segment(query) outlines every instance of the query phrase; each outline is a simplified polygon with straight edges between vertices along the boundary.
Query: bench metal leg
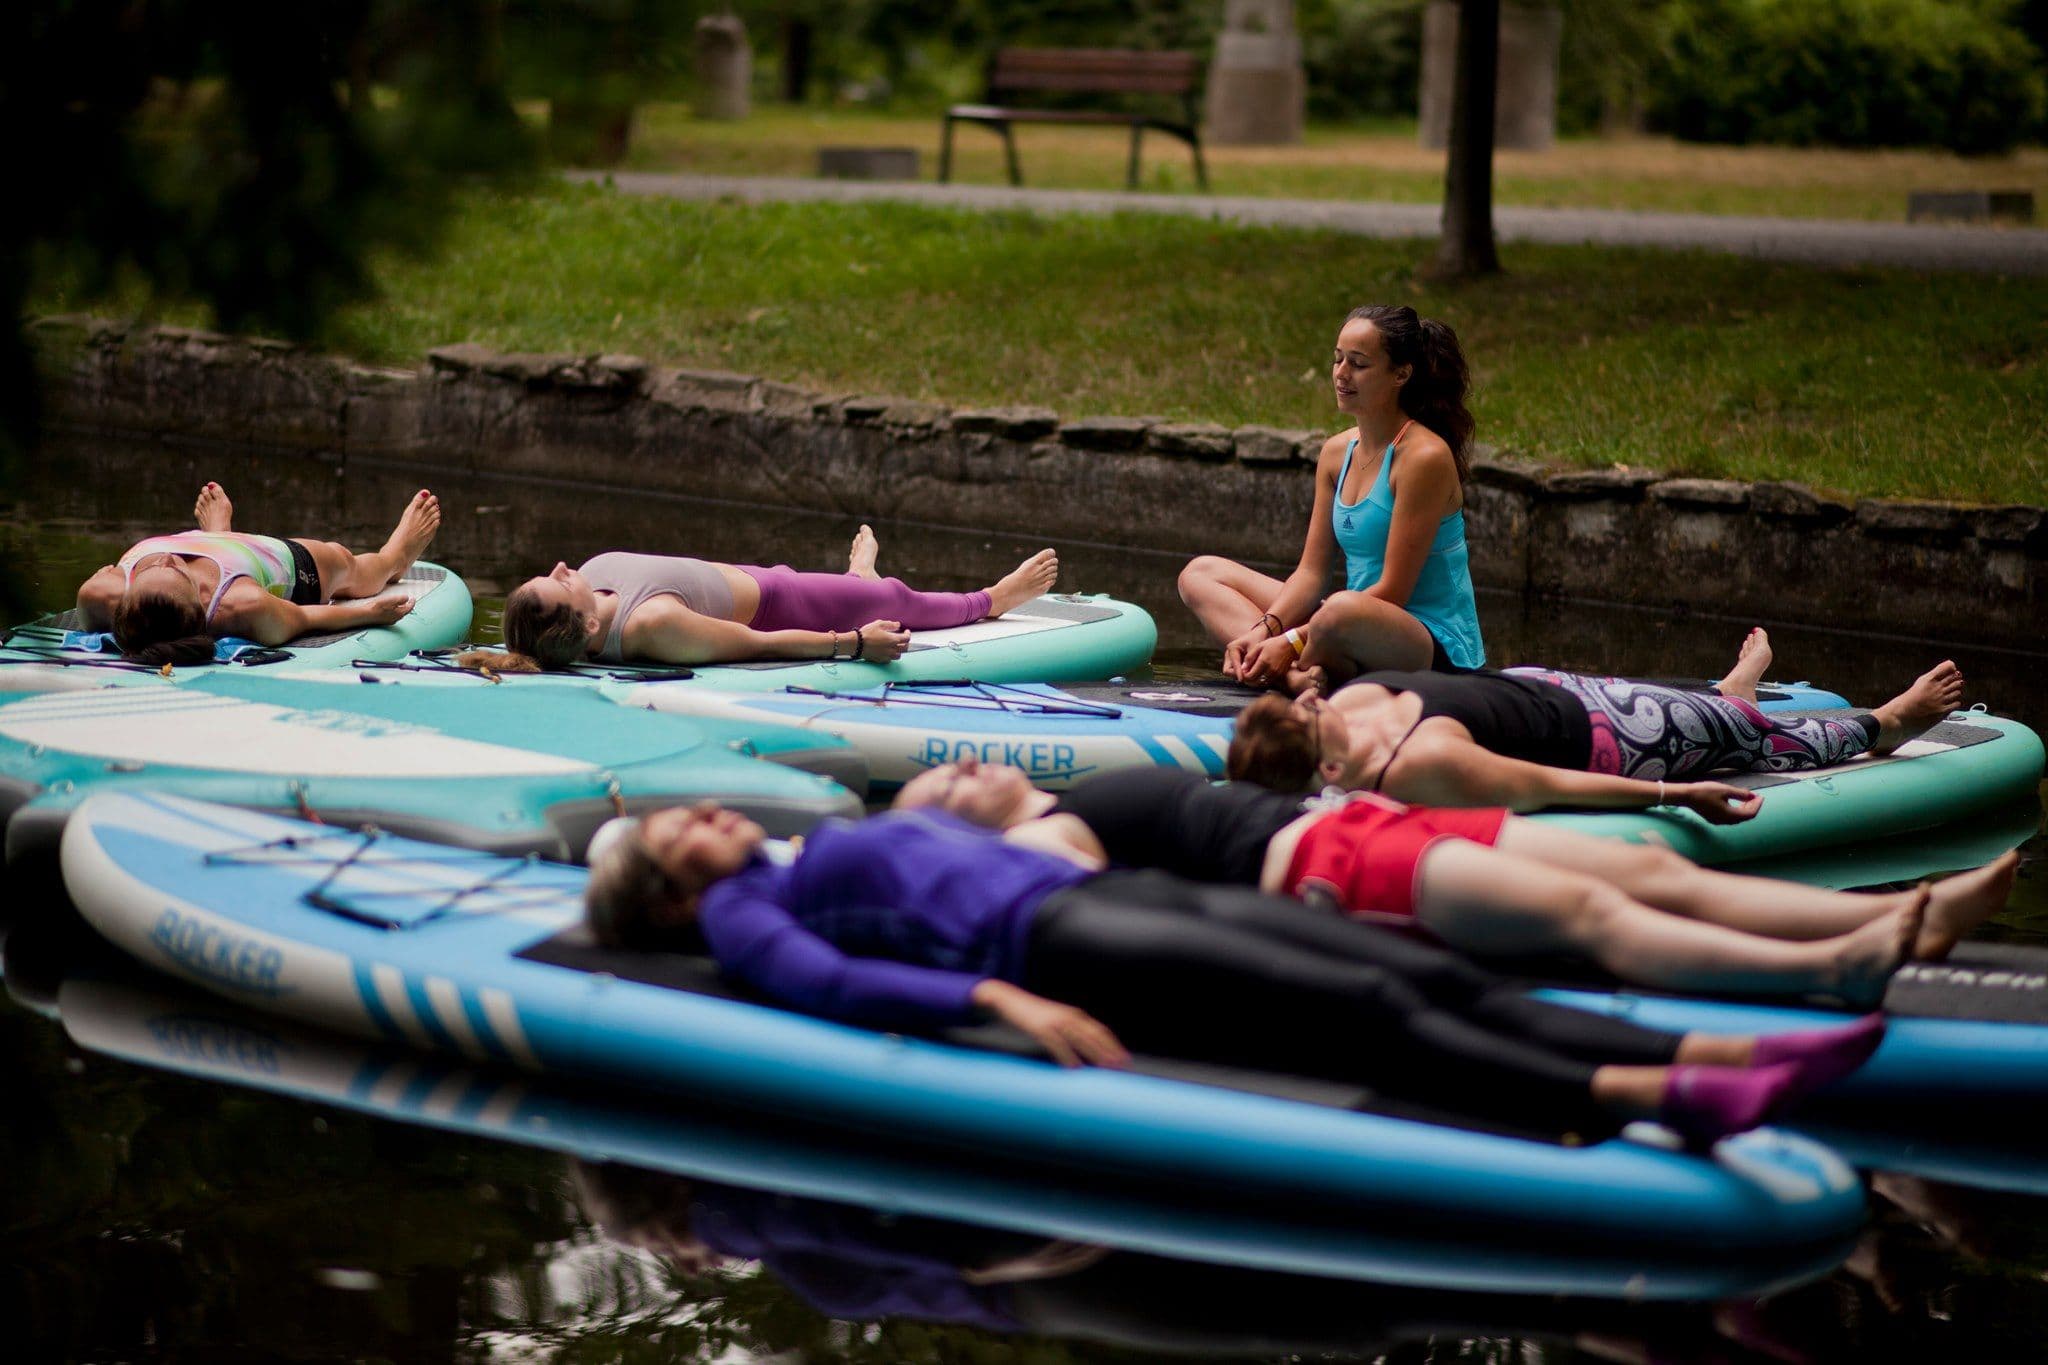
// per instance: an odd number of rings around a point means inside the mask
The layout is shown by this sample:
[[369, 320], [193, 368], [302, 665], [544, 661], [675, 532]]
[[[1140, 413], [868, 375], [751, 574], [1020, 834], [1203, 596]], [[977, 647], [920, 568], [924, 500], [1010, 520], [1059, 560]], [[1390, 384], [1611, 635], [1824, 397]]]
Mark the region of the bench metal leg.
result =
[[1022, 181], [1015, 145], [1012, 127], [1007, 121], [996, 125], [1003, 138], [1005, 150], [1007, 167], [1010, 184], [1014, 187], [1021, 187]]
[[1198, 138], [1191, 138], [1189, 141], [1199, 188], [1206, 194], [1209, 190], [1209, 186], [1201, 146]]
[[953, 144], [955, 120], [948, 114], [943, 118], [941, 156], [937, 179], [939, 183], [949, 183], [952, 164]]
[[1131, 126], [1130, 146], [1127, 173], [1127, 187], [1135, 192], [1139, 187], [1140, 151], [1144, 124], [1134, 122]]

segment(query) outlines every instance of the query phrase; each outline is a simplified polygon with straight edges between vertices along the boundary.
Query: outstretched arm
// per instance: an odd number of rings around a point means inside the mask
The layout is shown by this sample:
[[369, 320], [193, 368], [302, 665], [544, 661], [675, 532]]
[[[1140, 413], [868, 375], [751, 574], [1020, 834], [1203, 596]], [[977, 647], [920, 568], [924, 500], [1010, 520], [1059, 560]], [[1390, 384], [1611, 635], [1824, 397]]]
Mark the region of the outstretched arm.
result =
[[267, 646], [280, 646], [306, 634], [350, 630], [395, 623], [413, 609], [413, 599], [401, 593], [305, 607], [259, 591], [227, 603], [215, 614], [214, 627], [219, 633], [248, 639]]
[[802, 630], [759, 631], [738, 623], [694, 612], [675, 597], [665, 596], [651, 600], [635, 610], [623, 634], [627, 657], [688, 665], [759, 659], [846, 659], [856, 652], [855, 638], [858, 634], [861, 659], [886, 663], [900, 656], [909, 643], [909, 633], [894, 621], [873, 621], [854, 631], [827, 632]]
[[1391, 796], [1414, 803], [1453, 806], [1503, 806], [1521, 813], [1560, 805], [1606, 809], [1644, 809], [1662, 804], [1687, 807], [1714, 824], [1734, 824], [1751, 818], [1760, 810], [1762, 797], [1755, 792], [1722, 782], [1659, 782], [1561, 769], [1495, 754], [1468, 740], [1418, 737], [1396, 760], [1381, 788]]

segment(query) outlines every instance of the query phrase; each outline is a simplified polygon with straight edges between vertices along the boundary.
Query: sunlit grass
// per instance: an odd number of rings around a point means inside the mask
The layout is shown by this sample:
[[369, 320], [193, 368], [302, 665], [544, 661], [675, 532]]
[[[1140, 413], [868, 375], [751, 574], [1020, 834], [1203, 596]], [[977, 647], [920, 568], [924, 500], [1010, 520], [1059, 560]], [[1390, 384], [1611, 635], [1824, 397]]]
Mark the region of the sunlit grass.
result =
[[[953, 404], [1038, 403], [1070, 416], [1113, 413], [1330, 430], [1324, 357], [1342, 315], [1360, 301], [1403, 301], [1456, 327], [1474, 366], [1480, 439], [1558, 464], [1639, 466], [1710, 476], [1795, 479], [1854, 494], [2048, 503], [2048, 337], [2039, 282], [1873, 270], [1820, 270], [1703, 254], [1514, 245], [1503, 278], [1446, 288], [1416, 277], [1432, 245], [1147, 216], [1046, 218], [885, 205], [747, 205], [634, 199], [594, 187], [564, 187], [526, 196], [467, 197], [439, 260], [382, 262], [383, 299], [340, 316], [329, 342], [361, 358], [411, 366], [432, 346], [465, 340], [516, 350], [636, 353], [659, 363], [746, 371], [832, 393], [886, 393]], [[87, 300], [46, 286], [38, 309], [135, 308], [140, 300]]]
[[[1567, 139], [1543, 153], [1502, 151], [1497, 157], [1497, 196], [1501, 204], [1902, 221], [1909, 192], [1916, 189], [2027, 188], [2048, 206], [2048, 148], [2023, 148], [2007, 156], [1971, 158], [1929, 150], [1868, 151], [1706, 146], [1644, 137]], [[842, 144], [913, 147], [919, 151], [925, 178], [936, 177], [940, 123], [936, 115], [764, 107], [742, 123], [695, 121], [685, 106], [658, 103], [641, 109], [631, 161], [633, 169], [745, 175], [816, 175], [818, 147]], [[1301, 146], [1207, 149], [1212, 191], [1223, 195], [1434, 202], [1442, 195], [1444, 156], [1419, 147], [1412, 124], [1379, 124], [1363, 127], [1312, 127]], [[1121, 189], [1125, 182], [1126, 140], [1120, 129], [1019, 125], [1016, 136], [1026, 185], [1051, 188]], [[965, 125], [956, 130], [956, 181], [1005, 183], [999, 140], [985, 128]], [[1168, 137], [1145, 139], [1144, 186], [1156, 192], [1194, 192], [1195, 184], [1186, 148]]]

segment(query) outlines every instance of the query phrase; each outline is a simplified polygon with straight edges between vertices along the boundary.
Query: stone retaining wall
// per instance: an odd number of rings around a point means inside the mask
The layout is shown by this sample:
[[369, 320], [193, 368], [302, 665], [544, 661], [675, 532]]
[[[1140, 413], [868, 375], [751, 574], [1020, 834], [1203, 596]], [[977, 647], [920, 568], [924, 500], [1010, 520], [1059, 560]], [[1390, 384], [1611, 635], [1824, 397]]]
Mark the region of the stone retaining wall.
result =
[[[419, 371], [367, 367], [269, 341], [51, 317], [32, 323], [50, 424], [316, 454], [565, 479], [862, 516], [903, 517], [977, 528], [1270, 562], [1292, 559], [1309, 510], [1319, 433], [1177, 423], [1149, 417], [1071, 417], [1034, 407], [959, 409], [880, 395], [823, 396], [755, 376], [654, 367], [636, 357], [499, 354], [471, 344], [436, 349]], [[1636, 470], [1558, 472], [1482, 453], [1467, 500], [1473, 573], [1482, 586], [2030, 649], [2041, 648], [2048, 617], [2048, 517], [2040, 507], [1836, 500], [1792, 483], [1687, 479]]]

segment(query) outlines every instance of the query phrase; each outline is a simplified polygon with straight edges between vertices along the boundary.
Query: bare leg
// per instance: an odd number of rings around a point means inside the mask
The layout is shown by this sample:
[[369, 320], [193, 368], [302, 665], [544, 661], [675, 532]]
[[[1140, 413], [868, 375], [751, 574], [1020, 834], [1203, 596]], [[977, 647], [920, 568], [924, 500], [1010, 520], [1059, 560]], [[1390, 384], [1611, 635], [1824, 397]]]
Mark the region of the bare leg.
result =
[[1754, 705], [1758, 702], [1757, 685], [1772, 663], [1773, 653], [1766, 630], [1758, 626], [1752, 629], [1741, 645], [1735, 666], [1716, 685], [1716, 690], [1725, 696], [1735, 697]]
[[1879, 755], [1891, 752], [1941, 721], [1960, 704], [1963, 693], [1963, 674], [1952, 661], [1945, 660], [1921, 676], [1903, 693], [1873, 710], [1880, 726], [1879, 739], [1868, 752]]
[[208, 481], [199, 492], [194, 507], [194, 523], [200, 530], [212, 532], [227, 532], [232, 530], [232, 504], [224, 490], [217, 482]]
[[1014, 570], [989, 588], [990, 617], [998, 617], [1033, 599], [1050, 591], [1057, 581], [1059, 567], [1056, 551], [1045, 548], [1026, 559]]
[[1509, 956], [1564, 951], [1586, 957], [1624, 981], [1673, 989], [1709, 989], [1748, 993], [1828, 992], [1858, 1004], [1875, 1003], [1890, 976], [1911, 950], [1921, 922], [1921, 904], [1908, 905], [1851, 933], [1817, 942], [1793, 942], [1763, 937], [1660, 912], [1598, 880], [1464, 840], [1448, 839], [1433, 845], [1422, 862], [1417, 919], [1452, 946], [1467, 951]]
[[[1751, 934], [1793, 941], [1829, 940], [1898, 911], [1917, 900], [1918, 891], [1877, 894], [1833, 891], [1775, 879], [1737, 875], [1704, 868], [1667, 849], [1587, 836], [1509, 817], [1496, 848], [1546, 865], [1591, 875], [1656, 909]], [[2004, 909], [2018, 866], [2018, 854], [2010, 852], [1983, 867], [1942, 879], [1932, 885], [1923, 928], [1912, 953], [1916, 960], [1940, 960], [1970, 931]]]
[[1178, 579], [1180, 599], [1196, 616], [1214, 643], [1227, 644], [1251, 629], [1284, 588], [1284, 582], [1231, 560], [1217, 556], [1201, 556], [1186, 564]]
[[852, 541], [849, 553], [848, 575], [870, 579], [879, 579], [876, 567], [878, 552], [878, 542], [870, 526], [864, 523], [858, 529]]
[[351, 554], [345, 569], [330, 589], [328, 596], [336, 600], [374, 596], [395, 580], [424, 552], [438, 530], [442, 518], [437, 498], [432, 492], [422, 489], [410, 501], [384, 546], [373, 554]]
[[1345, 591], [1332, 594], [1310, 620], [1309, 647], [1302, 659], [1303, 666], [1321, 666], [1328, 670], [1333, 682], [1375, 669], [1428, 670], [1434, 657], [1435, 642], [1421, 622], [1401, 608], [1363, 593]]

